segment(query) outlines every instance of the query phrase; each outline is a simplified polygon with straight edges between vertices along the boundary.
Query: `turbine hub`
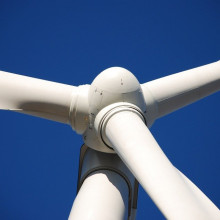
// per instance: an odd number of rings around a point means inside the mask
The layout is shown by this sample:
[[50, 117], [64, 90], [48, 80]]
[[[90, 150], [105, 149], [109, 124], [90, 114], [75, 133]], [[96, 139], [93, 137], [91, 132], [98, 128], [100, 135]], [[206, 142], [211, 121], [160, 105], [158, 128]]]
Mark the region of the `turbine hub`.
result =
[[90, 87], [89, 94], [89, 125], [83, 136], [84, 141], [86, 145], [96, 150], [110, 153], [114, 153], [114, 151], [108, 147], [106, 145], [103, 141], [101, 141], [100, 134], [95, 131], [94, 125], [95, 119], [98, 113], [103, 109], [108, 106], [123, 105], [123, 103], [127, 105], [137, 106], [137, 107], [145, 116], [146, 110], [146, 106], [140, 84], [134, 75], [129, 71], [123, 68], [119, 67], [113, 67], [107, 69], [102, 72], [95, 78]]
[[144, 100], [140, 84], [134, 75], [129, 71], [123, 68], [119, 67], [112, 67], [105, 70], [98, 75], [94, 80], [91, 85], [89, 93], [89, 108], [91, 115], [95, 115], [103, 108], [111, 104], [118, 102], [127, 102], [136, 105], [144, 111], [146, 107]]

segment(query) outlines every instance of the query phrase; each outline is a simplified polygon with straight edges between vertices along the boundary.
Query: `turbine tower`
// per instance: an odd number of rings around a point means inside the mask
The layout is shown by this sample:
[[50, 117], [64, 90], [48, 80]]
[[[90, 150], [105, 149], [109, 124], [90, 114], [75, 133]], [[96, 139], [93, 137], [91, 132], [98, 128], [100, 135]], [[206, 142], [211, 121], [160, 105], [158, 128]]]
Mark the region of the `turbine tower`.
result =
[[149, 129], [153, 125], [154, 121], [189, 104], [220, 90], [220, 61], [210, 64], [175, 74], [142, 84], [140, 84], [134, 75], [129, 71], [120, 67], [113, 67], [105, 70], [98, 75], [90, 85], [72, 86], [28, 77], [6, 72], [0, 71], [0, 109], [14, 111], [64, 123], [69, 124], [73, 130], [82, 136], [85, 143], [81, 149], [78, 182], [78, 192], [68, 220], [86, 220], [93, 219], [100, 220], [135, 219], [137, 206], [138, 184], [140, 183], [159, 209], [167, 219], [220, 219], [220, 211], [209, 198], [170, 162], [152, 135]]

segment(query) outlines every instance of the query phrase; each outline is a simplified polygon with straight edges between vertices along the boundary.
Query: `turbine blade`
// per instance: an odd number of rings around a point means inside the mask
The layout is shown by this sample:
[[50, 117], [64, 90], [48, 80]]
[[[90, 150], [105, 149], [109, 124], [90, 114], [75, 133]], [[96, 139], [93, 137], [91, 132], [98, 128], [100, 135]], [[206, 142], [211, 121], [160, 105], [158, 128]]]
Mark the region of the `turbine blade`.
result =
[[[0, 70], [0, 110], [10, 110], [14, 111], [44, 118], [52, 120], [59, 122], [70, 124], [74, 124], [75, 118], [76, 109], [78, 96], [81, 92], [78, 87], [48, 81], [29, 77], [6, 72]], [[85, 112], [89, 110], [85, 109], [81, 110]]]
[[[204, 203], [200, 197], [206, 197], [204, 194], [200, 196], [201, 192], [198, 190], [196, 194], [186, 181], [171, 163], [161, 149], [149, 130], [139, 116], [132, 112], [127, 112], [125, 111], [114, 114], [107, 122], [104, 132], [105, 137], [109, 140], [117, 154], [118, 154], [151, 198], [167, 219], [220, 219], [220, 212], [216, 206], [208, 199]], [[209, 206], [205, 205], [210, 202]]]
[[200, 202], [202, 202], [204, 206], [208, 208], [210, 212], [214, 214], [215, 213], [217, 217], [219, 213], [219, 210], [211, 201], [195, 184], [185, 176], [182, 172], [177, 169], [177, 170], [180, 174], [185, 182], [191, 190], [200, 200]]
[[211, 94], [220, 90], [220, 61], [185, 71], [155, 80], [146, 83], [141, 85], [144, 94], [145, 100], [149, 108], [147, 109], [152, 109], [151, 116], [155, 119], [163, 116], [194, 102]]

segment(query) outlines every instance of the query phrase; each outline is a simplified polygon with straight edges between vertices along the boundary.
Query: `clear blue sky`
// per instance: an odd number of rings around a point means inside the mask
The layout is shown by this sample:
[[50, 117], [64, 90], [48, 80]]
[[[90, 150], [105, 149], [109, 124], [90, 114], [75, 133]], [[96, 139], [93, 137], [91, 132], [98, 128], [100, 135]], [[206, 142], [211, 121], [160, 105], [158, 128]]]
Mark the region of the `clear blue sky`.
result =
[[[0, 69], [24, 75], [75, 85], [91, 83], [97, 74], [106, 68], [113, 66], [122, 66], [133, 72], [141, 83], [184, 70], [210, 63], [220, 59], [220, 4], [219, 0], [163, 1], [133, 1], [129, 0], [117, 1], [76, 1], [64, 0], [56, 1], [0, 0]], [[28, 116], [12, 112], [0, 111], [0, 118], [0, 220], [63, 220], [67, 219], [76, 193], [79, 150], [83, 142], [67, 125]], [[219, 174], [220, 158], [220, 92], [158, 120], [152, 127], [152, 132], [162, 148], [174, 165], [184, 173], [206, 193], [216, 205], [220, 208], [220, 179]], [[152, 219], [165, 219], [140, 187], [139, 195], [137, 220]]]

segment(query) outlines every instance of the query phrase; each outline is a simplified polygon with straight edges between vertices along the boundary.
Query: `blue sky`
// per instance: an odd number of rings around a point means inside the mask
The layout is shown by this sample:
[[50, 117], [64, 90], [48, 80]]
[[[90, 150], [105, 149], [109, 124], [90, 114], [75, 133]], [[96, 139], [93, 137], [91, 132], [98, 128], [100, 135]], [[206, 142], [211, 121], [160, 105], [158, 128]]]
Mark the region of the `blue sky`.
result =
[[[220, 60], [220, 4], [219, 0], [163, 1], [114, 1], [82, 1], [78, 2], [69, 0], [51, 1], [27, 1], [0, 0], [0, 70], [73, 85], [77, 85], [91, 83], [98, 73], [111, 66], [122, 66], [133, 72], [141, 83], [174, 73]], [[83, 142], [80, 136], [76, 135], [67, 125], [6, 111], [0, 111], [0, 118], [0, 220], [30, 220], [67, 219], [76, 193], [79, 150]], [[220, 208], [220, 179], [219, 175], [220, 161], [220, 137], [219, 133], [220, 115], [220, 92], [211, 96], [156, 121], [151, 130], [160, 145], [173, 164], [192, 180], [216, 205]], [[139, 194], [137, 220], [150, 219], [164, 219], [163, 217], [144, 191], [140, 187]]]

